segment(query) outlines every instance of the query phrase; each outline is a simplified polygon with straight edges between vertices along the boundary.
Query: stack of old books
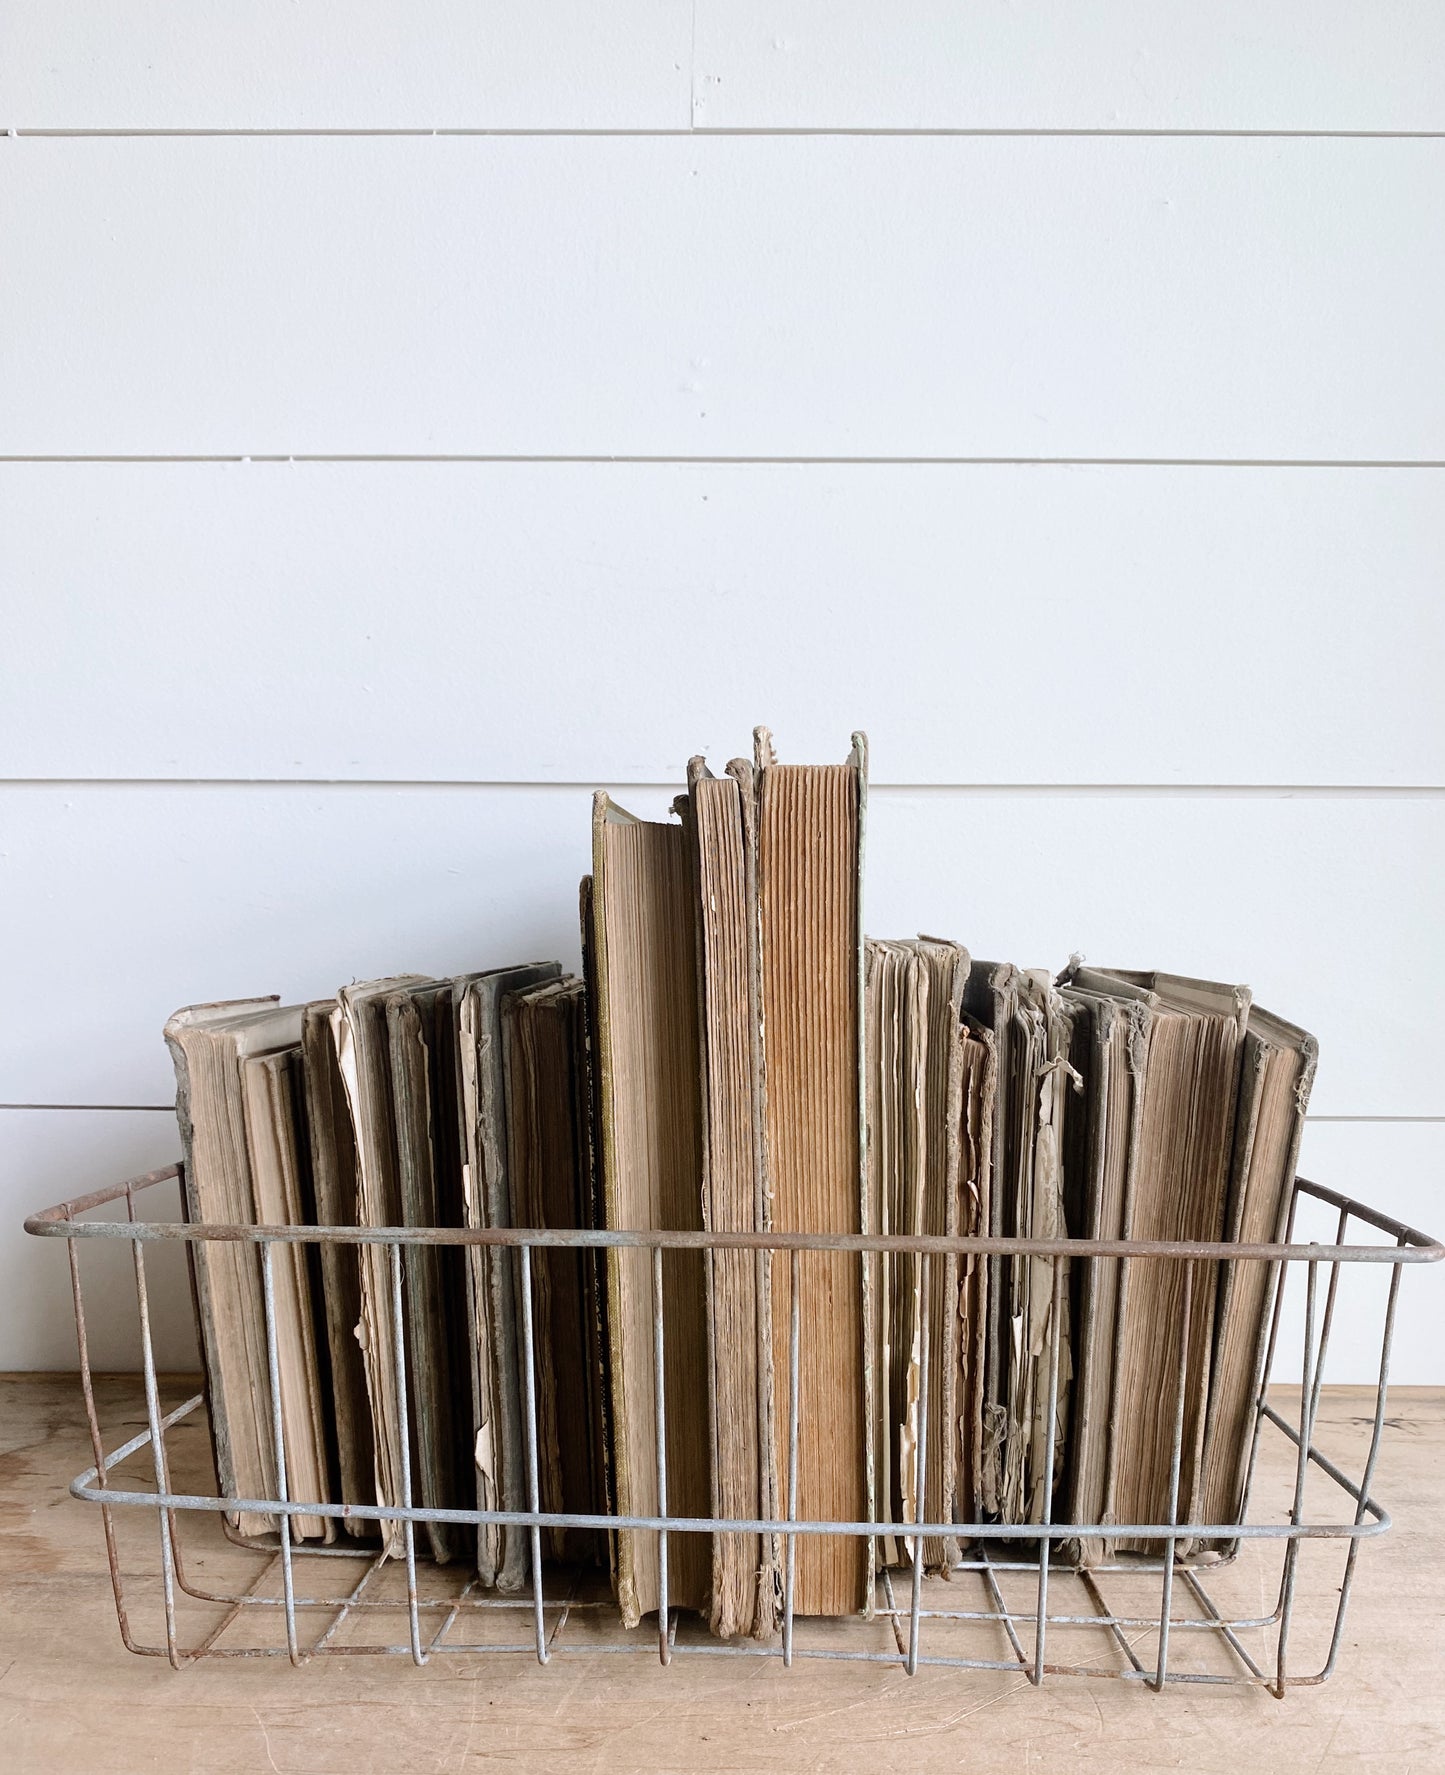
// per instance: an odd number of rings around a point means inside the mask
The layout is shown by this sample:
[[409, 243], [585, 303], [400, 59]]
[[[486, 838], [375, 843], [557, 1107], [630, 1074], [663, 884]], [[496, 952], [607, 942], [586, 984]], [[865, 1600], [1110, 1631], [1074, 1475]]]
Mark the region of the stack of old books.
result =
[[[867, 751], [860, 735], [841, 765], [782, 765], [760, 729], [754, 755], [715, 777], [696, 759], [670, 821], [641, 821], [598, 794], [581, 903], [583, 980], [541, 961], [444, 980], [404, 976], [343, 987], [331, 1001], [283, 1009], [272, 999], [187, 1009], [170, 1020], [190, 1215], [195, 1222], [424, 1228], [586, 1228], [1260, 1242], [1281, 1236], [1316, 1053], [1310, 1036], [1253, 1006], [1247, 988], [1071, 964], [1060, 977], [972, 959], [956, 941], [864, 939], [861, 923]], [[192, 1245], [219, 1484], [242, 1534], [276, 1533], [283, 1454], [286, 1501], [525, 1513], [534, 1457], [542, 1511], [570, 1515], [659, 1515], [659, 1425], [671, 1517], [888, 1523], [893, 1533], [796, 1537], [793, 1608], [805, 1616], [869, 1612], [878, 1567], [914, 1558], [909, 1522], [958, 1531], [923, 1537], [923, 1562], [946, 1573], [966, 1550], [970, 1523], [1074, 1522], [1084, 1530], [1066, 1551], [1084, 1564], [1158, 1551], [1111, 1524], [1238, 1522], [1275, 1274], [1268, 1264], [1029, 1256], [671, 1248], [661, 1258], [663, 1410], [657, 1409], [653, 1255], [641, 1247], [512, 1249], [417, 1240], [401, 1244], [276, 1243], [266, 1271], [254, 1244]], [[783, 1609], [783, 1537], [737, 1529], [669, 1536], [669, 1603], [700, 1612], [719, 1636], [771, 1634]], [[546, 1529], [544, 1559], [607, 1565], [627, 1625], [660, 1607], [659, 1538], [653, 1530]], [[507, 1591], [531, 1581], [529, 1528], [427, 1520], [416, 1544]], [[402, 1548], [399, 1523], [295, 1514], [288, 1527], [304, 1540], [350, 1534]], [[789, 1398], [793, 1273], [798, 1285], [798, 1398]], [[1227, 1551], [1226, 1537], [1178, 1545], [1179, 1557]]]

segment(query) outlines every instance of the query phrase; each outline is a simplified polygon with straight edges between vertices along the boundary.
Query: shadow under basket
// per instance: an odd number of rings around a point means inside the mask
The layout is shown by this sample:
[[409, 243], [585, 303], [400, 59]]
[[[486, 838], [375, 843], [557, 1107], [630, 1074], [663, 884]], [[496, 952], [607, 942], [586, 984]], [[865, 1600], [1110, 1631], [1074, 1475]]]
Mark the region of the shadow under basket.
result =
[[[1274, 1693], [1327, 1680], [1335, 1667], [1361, 1543], [1389, 1530], [1389, 1515], [1371, 1493], [1384, 1428], [1391, 1343], [1403, 1267], [1440, 1260], [1445, 1250], [1428, 1236], [1322, 1186], [1296, 1179], [1283, 1243], [1259, 1245], [991, 1238], [204, 1225], [142, 1220], [137, 1209], [146, 1191], [180, 1178], [175, 1165], [48, 1209], [26, 1220], [29, 1233], [67, 1240], [83, 1390], [95, 1463], [69, 1487], [75, 1497], [99, 1505], [120, 1631], [127, 1649], [182, 1667], [201, 1658], [408, 1657], [420, 1666], [435, 1657], [644, 1655], [855, 1662], [1048, 1676], [1108, 1677], [1161, 1689], [1170, 1683], [1253, 1684]], [[1183, 1326], [1196, 1276], [1216, 1265], [1269, 1264], [1274, 1305], [1254, 1376], [1254, 1423], [1240, 1521], [1215, 1525], [1178, 1519], [1141, 1524], [1057, 1522], [1047, 1479], [1041, 1521], [1032, 1524], [847, 1522], [669, 1516], [665, 1471], [659, 1471], [657, 1516], [563, 1514], [539, 1509], [536, 1388], [530, 1282], [533, 1251], [554, 1247], [648, 1247], [653, 1255], [654, 1381], [661, 1422], [666, 1409], [660, 1300], [665, 1254], [674, 1249], [766, 1249], [787, 1260], [790, 1306], [787, 1435], [791, 1453], [798, 1438], [799, 1270], [813, 1252], [916, 1252], [925, 1300], [930, 1262], [975, 1253], [991, 1264], [1022, 1256], [1050, 1263], [1056, 1300], [1072, 1267], [1143, 1262], [1183, 1265]], [[276, 1243], [381, 1243], [390, 1254], [396, 1347], [405, 1343], [400, 1280], [407, 1245], [494, 1244], [515, 1249], [520, 1284], [530, 1508], [524, 1511], [393, 1509], [290, 1498], [282, 1472], [275, 1498], [234, 1499], [218, 1496], [202, 1393], [179, 1398], [155, 1365], [146, 1282], [146, 1248], [161, 1241], [244, 1241], [259, 1246], [273, 1413], [279, 1422], [272, 1256]], [[771, 1537], [782, 1576], [781, 1630], [768, 1640], [714, 1640], [699, 1617], [667, 1604], [666, 1552], [669, 1535], [732, 1531]], [[104, 1450], [87, 1342], [81, 1253], [89, 1239], [122, 1240], [131, 1247], [142, 1350], [145, 1428], [116, 1449]], [[656, 1533], [663, 1574], [655, 1628], [622, 1629], [604, 1572], [553, 1565], [540, 1558], [542, 1531], [555, 1526]], [[800, 1536], [842, 1535], [901, 1545], [903, 1564], [876, 1570], [872, 1614], [836, 1619], [794, 1618], [793, 1569]], [[462, 1562], [441, 1566], [417, 1554], [418, 1526], [433, 1521], [518, 1524], [531, 1531], [529, 1588], [511, 1596], [483, 1589]], [[1344, 1411], [1322, 1389], [1340, 1289], [1358, 1283], [1378, 1319], [1378, 1375], [1368, 1388], [1350, 1390]], [[393, 1559], [352, 1540], [318, 1546], [293, 1534], [297, 1518], [400, 1521], [405, 1556]], [[1159, 1543], [1163, 1554], [1079, 1565], [1080, 1546], [1103, 1537]], [[226, 1519], [238, 1509], [277, 1516], [280, 1533], [263, 1541], [240, 1539]], [[1294, 1344], [1299, 1312], [1300, 1384], [1269, 1389], [1277, 1353]], [[1171, 1495], [1178, 1499], [1186, 1388], [1182, 1366], [1175, 1392]], [[926, 1537], [947, 1537], [961, 1555], [946, 1573], [924, 1572]], [[1203, 1562], [1189, 1552], [1198, 1542], [1228, 1543], [1233, 1554]], [[1313, 1217], [1333, 1239], [1304, 1242], [1296, 1228]], [[136, 1624], [145, 1618], [164, 1628], [153, 1642]], [[1328, 1428], [1337, 1460], [1316, 1446]], [[1048, 1387], [1060, 1385], [1055, 1353]], [[1372, 1243], [1347, 1242], [1358, 1227]]]

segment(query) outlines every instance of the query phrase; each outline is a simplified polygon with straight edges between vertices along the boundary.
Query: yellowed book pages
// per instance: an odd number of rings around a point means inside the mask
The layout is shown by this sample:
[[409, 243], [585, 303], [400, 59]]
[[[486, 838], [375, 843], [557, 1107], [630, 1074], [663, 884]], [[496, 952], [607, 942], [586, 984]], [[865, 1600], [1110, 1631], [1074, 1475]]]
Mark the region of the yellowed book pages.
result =
[[[1072, 985], [1147, 1004], [1151, 1018], [1134, 1184], [1124, 1236], [1144, 1240], [1217, 1240], [1223, 1237], [1242, 1050], [1250, 1003], [1249, 989], [1163, 974], [1078, 968], [1069, 975]], [[1169, 1519], [1171, 1466], [1182, 1373], [1183, 1405], [1177, 1519], [1193, 1517], [1200, 1500], [1206, 1408], [1212, 1368], [1218, 1265], [1196, 1262], [1185, 1316], [1185, 1264], [1128, 1260], [1121, 1276], [1115, 1408], [1119, 1424], [1110, 1457], [1104, 1519], [1114, 1522], [1161, 1522]], [[1157, 1552], [1156, 1544], [1125, 1537], [1116, 1543], [1120, 1551]]]
[[[701, 1152], [696, 943], [689, 856], [682, 826], [637, 820], [600, 793], [595, 800], [593, 830], [599, 1086], [604, 1200], [607, 1226], [622, 1229], [701, 1230]], [[659, 1513], [651, 1253], [637, 1248], [613, 1248], [608, 1257], [607, 1332], [611, 1371], [613, 1452], [618, 1510], [627, 1516]], [[663, 1255], [662, 1317], [668, 1514], [705, 1516], [711, 1512], [704, 1254], [673, 1251]], [[659, 1540], [653, 1531], [622, 1530], [617, 1535], [617, 1589], [624, 1624], [631, 1627], [659, 1607]], [[710, 1595], [712, 1551], [706, 1535], [672, 1534], [668, 1538], [669, 1605], [705, 1610]]]
[[[765, 729], [756, 736], [759, 807], [758, 917], [764, 1064], [767, 1188], [773, 1224], [779, 1232], [860, 1233], [868, 1222], [863, 1126], [861, 872], [866, 756], [861, 734], [849, 763], [835, 766], [778, 765]], [[849, 1253], [806, 1253], [800, 1264], [801, 1327], [797, 1513], [801, 1519], [855, 1521], [871, 1516], [875, 1482], [870, 1430], [873, 1417], [867, 1267]], [[794, 1607], [802, 1615], [839, 1615], [872, 1608], [872, 1547], [865, 1538], [808, 1535], [797, 1538]], [[778, 1261], [773, 1268], [774, 1464], [781, 1485], [788, 1473], [789, 1267]]]
[[[736, 759], [722, 778], [711, 776], [700, 758], [690, 761], [686, 826], [693, 853], [698, 930], [704, 1224], [712, 1231], [760, 1231], [767, 1227], [762, 1168], [761, 1035], [755, 972], [755, 935], [749, 913], [756, 875], [753, 768]], [[707, 1254], [713, 1510], [723, 1517], [774, 1517], [776, 1502], [771, 1455], [773, 1382], [768, 1306], [772, 1266], [768, 1252], [722, 1251]], [[743, 1534], [714, 1536], [710, 1627], [720, 1637], [771, 1632], [778, 1613], [779, 1577], [775, 1538]]]

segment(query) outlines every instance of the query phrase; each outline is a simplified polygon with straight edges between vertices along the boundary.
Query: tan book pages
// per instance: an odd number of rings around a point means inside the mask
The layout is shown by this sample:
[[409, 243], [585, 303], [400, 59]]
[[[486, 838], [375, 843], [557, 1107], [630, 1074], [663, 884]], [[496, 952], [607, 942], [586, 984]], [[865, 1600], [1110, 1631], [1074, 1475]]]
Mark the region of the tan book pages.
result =
[[[374, 1500], [374, 1460], [364, 1368], [356, 1331], [360, 1316], [360, 1263], [358, 1246], [325, 1242], [320, 1247], [321, 1290], [338, 1464], [338, 1502], [363, 1505]], [[303, 1022], [302, 1066], [311, 1172], [317, 1222], [324, 1225], [355, 1225], [357, 1209], [357, 1157], [350, 1112], [336, 1058], [331, 1029], [334, 1000], [306, 1006]], [[344, 1518], [344, 1530], [355, 1538], [372, 1538], [376, 1525], [362, 1518]]]
[[[857, 734], [850, 762], [836, 766], [778, 765], [766, 730], [757, 731], [759, 869], [758, 912], [764, 1068], [767, 1185], [774, 1227], [781, 1231], [856, 1233], [868, 1224], [861, 1038], [862, 1004], [861, 864], [866, 774], [865, 741]], [[801, 1386], [797, 1511], [803, 1519], [861, 1520], [872, 1512], [875, 1481], [869, 1427], [873, 1421], [867, 1267], [847, 1253], [808, 1253], [801, 1262]], [[833, 1615], [872, 1608], [872, 1546], [859, 1539], [809, 1535], [797, 1540], [794, 1604], [797, 1613]], [[773, 1273], [774, 1463], [779, 1476], [787, 1473], [788, 1267], [778, 1263]]]
[[[288, 1497], [301, 1502], [319, 1503], [331, 1500], [327, 1455], [327, 1436], [310, 1269], [313, 1247], [286, 1243], [271, 1246], [275, 1338]], [[257, 1221], [265, 1225], [303, 1225], [308, 1218], [303, 1200], [303, 1149], [298, 1139], [300, 1045], [241, 1061], [242, 1094]], [[335, 1540], [334, 1520], [310, 1516], [290, 1517], [291, 1534], [301, 1540]]]
[[[609, 1228], [701, 1229], [701, 1144], [695, 934], [689, 857], [682, 826], [637, 820], [598, 793], [593, 821], [598, 1053], [604, 1205]], [[657, 1514], [658, 1486], [651, 1257], [644, 1249], [609, 1250], [607, 1306], [616, 1495], [621, 1514]], [[662, 1260], [668, 1514], [707, 1516], [710, 1500], [705, 1266], [701, 1253], [671, 1252]], [[626, 1529], [618, 1533], [617, 1588], [624, 1623], [630, 1627], [659, 1607], [658, 1536]], [[711, 1548], [705, 1535], [669, 1536], [669, 1604], [706, 1610], [711, 1580]]]
[[[164, 1031], [177, 1068], [178, 1114], [186, 1160], [187, 1216], [194, 1222], [256, 1224], [255, 1201], [247, 1143], [240, 1066], [246, 1056], [293, 1044], [299, 1039], [302, 1011], [267, 999], [186, 1008], [170, 1018]], [[218, 1479], [227, 1496], [258, 1498], [275, 1496], [275, 1466], [259, 1258], [253, 1244], [195, 1243], [192, 1261], [201, 1313]], [[273, 1513], [236, 1512], [231, 1520], [247, 1536], [274, 1533], [279, 1525]]]
[[[752, 793], [752, 767], [735, 760], [724, 777], [713, 777], [698, 757], [690, 762], [687, 830], [693, 855], [698, 941], [703, 1157], [703, 1225], [716, 1231], [757, 1231], [766, 1228], [761, 1165], [760, 1033], [750, 945], [749, 878], [756, 871], [744, 802]], [[771, 1267], [764, 1252], [718, 1251], [707, 1253], [713, 1511], [723, 1517], [772, 1517], [774, 1498], [771, 1452], [771, 1365], [767, 1358], [769, 1319], [766, 1308]], [[777, 1612], [777, 1564], [772, 1542], [756, 1535], [722, 1534], [713, 1537], [710, 1629], [720, 1637], [771, 1632]]]
[[[920, 937], [916, 946], [926, 980], [927, 1026], [923, 1078], [924, 1163], [918, 1219], [922, 1233], [951, 1236], [970, 1229], [960, 1225], [961, 1143], [961, 1098], [966, 1057], [962, 1005], [971, 960], [963, 946], [937, 938]], [[920, 1305], [929, 1326], [929, 1359], [926, 1376], [927, 1420], [923, 1521], [956, 1520], [958, 1482], [959, 1348], [963, 1323], [957, 1310], [961, 1268], [957, 1254], [930, 1262], [928, 1299]], [[948, 1573], [960, 1553], [956, 1537], [926, 1539], [923, 1557], [928, 1568]]]
[[[1156, 973], [1079, 968], [1069, 978], [1079, 988], [1147, 1002], [1152, 1013], [1135, 1183], [1126, 1236], [1144, 1240], [1218, 1240], [1223, 1233], [1243, 1041], [1249, 1007], [1248, 989]], [[1181, 1369], [1185, 1385], [1177, 1512], [1182, 1521], [1194, 1515], [1200, 1499], [1204, 1428], [1212, 1361], [1218, 1266], [1195, 1264], [1187, 1323], [1184, 1318], [1184, 1264], [1125, 1259], [1121, 1267], [1116, 1404], [1119, 1425], [1106, 1496], [1108, 1521], [1167, 1521], [1170, 1509], [1170, 1473]], [[1116, 1544], [1121, 1551], [1158, 1551], [1154, 1544], [1123, 1539]]]
[[[1252, 1005], [1246, 1032], [1232, 1162], [1227, 1238], [1240, 1244], [1283, 1241], [1303, 1126], [1319, 1053], [1314, 1036]], [[1222, 1266], [1215, 1356], [1207, 1425], [1199, 1519], [1210, 1522], [1241, 1522], [1246, 1475], [1279, 1265], [1241, 1260]], [[1212, 1543], [1215, 1552], [1231, 1553], [1235, 1543]]]
[[[952, 1235], [959, 1230], [962, 1095], [965, 1061], [962, 998], [969, 965], [966, 950], [940, 939], [866, 942], [865, 1021], [869, 1113], [867, 1152], [871, 1200], [877, 1205], [880, 1233]], [[956, 1504], [960, 1338], [958, 1257], [932, 1259], [924, 1299], [921, 1261], [916, 1255], [884, 1253], [873, 1263], [879, 1411], [875, 1424], [875, 1473], [889, 1477], [887, 1509], [897, 1521], [952, 1521]], [[959, 1553], [952, 1536], [927, 1538], [923, 1554], [928, 1569], [948, 1571]], [[913, 1557], [909, 1538], [883, 1537], [879, 1557], [887, 1565]], [[929, 1328], [926, 1366], [923, 1332]]]
[[[914, 944], [870, 939], [865, 944], [864, 1042], [867, 1078], [869, 1195], [876, 1208], [878, 1233], [914, 1235], [921, 1231], [928, 1128], [924, 1070], [926, 1045], [928, 980]], [[874, 1467], [880, 1512], [895, 1521], [919, 1521], [917, 1454], [922, 1321], [918, 1259], [911, 1254], [883, 1252], [868, 1263], [873, 1280], [876, 1398]], [[902, 1537], [884, 1535], [877, 1544], [880, 1564], [895, 1566], [911, 1555]]]

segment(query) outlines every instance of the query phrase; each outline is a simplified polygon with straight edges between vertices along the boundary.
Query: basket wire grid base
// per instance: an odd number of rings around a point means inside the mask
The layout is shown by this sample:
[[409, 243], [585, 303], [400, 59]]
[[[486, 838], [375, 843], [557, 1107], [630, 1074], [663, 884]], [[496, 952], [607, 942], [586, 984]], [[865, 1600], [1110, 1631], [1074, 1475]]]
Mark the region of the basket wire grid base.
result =
[[[31, 1216], [27, 1231], [67, 1239], [81, 1376], [95, 1464], [71, 1484], [72, 1495], [100, 1506], [118, 1622], [126, 1648], [183, 1667], [202, 1658], [285, 1657], [296, 1666], [322, 1656], [404, 1656], [421, 1666], [436, 1656], [636, 1654], [803, 1660], [1022, 1672], [1038, 1685], [1049, 1675], [1115, 1677], [1161, 1690], [1170, 1683], [1254, 1685], [1274, 1693], [1327, 1680], [1336, 1665], [1361, 1541], [1389, 1529], [1389, 1515], [1370, 1494], [1385, 1422], [1390, 1353], [1402, 1267], [1445, 1257], [1445, 1248], [1422, 1233], [1321, 1186], [1296, 1179], [1284, 1242], [1271, 1245], [848, 1235], [676, 1233], [585, 1230], [199, 1226], [137, 1219], [136, 1196], [180, 1176], [175, 1165]], [[1239, 1524], [1180, 1521], [1188, 1337], [1179, 1337], [1167, 1519], [1153, 1524], [1054, 1522], [1054, 1410], [1048, 1411], [1041, 1520], [1023, 1525], [803, 1520], [796, 1514], [800, 1352], [799, 1271], [805, 1252], [914, 1252], [926, 1300], [932, 1259], [1028, 1257], [1051, 1264], [1055, 1320], [1071, 1263], [1118, 1262], [1121, 1293], [1135, 1260], [1183, 1264], [1181, 1328], [1188, 1326], [1198, 1267], [1268, 1262], [1277, 1280], [1269, 1334], [1254, 1376], [1256, 1411]], [[526, 1511], [390, 1508], [293, 1499], [287, 1490], [272, 1265], [274, 1244], [330, 1241], [388, 1247], [404, 1496], [411, 1497], [401, 1251], [410, 1244], [497, 1244], [517, 1250], [529, 1496]], [[788, 1253], [787, 1515], [776, 1518], [689, 1517], [668, 1514], [662, 1277], [664, 1251], [678, 1248]], [[646, 1247], [651, 1259], [657, 1514], [543, 1512], [540, 1497], [531, 1264], [534, 1249]], [[271, 1499], [233, 1499], [173, 1487], [166, 1435], [204, 1408], [200, 1393], [162, 1413], [144, 1263], [149, 1243], [199, 1240], [254, 1243], [259, 1248], [277, 1484]], [[740, 1532], [766, 1536], [782, 1555], [781, 1631], [770, 1640], [718, 1642], [668, 1599], [667, 1551], [670, 1534]], [[103, 1446], [88, 1348], [78, 1245], [87, 1238], [122, 1239], [132, 1247], [147, 1426], [108, 1455]], [[1367, 1449], [1356, 1481], [1315, 1446], [1315, 1430], [1342, 1265], [1390, 1265]], [[655, 1532], [661, 1565], [656, 1635], [621, 1630], [602, 1577], [543, 1565], [541, 1531], [554, 1527]], [[806, 1534], [903, 1539], [908, 1563], [877, 1571], [872, 1619], [799, 1623], [793, 1610], [796, 1544]], [[417, 1558], [416, 1526], [431, 1521], [516, 1524], [530, 1531], [531, 1590], [511, 1597], [483, 1591], [473, 1576]], [[1305, 1676], [1288, 1668], [1302, 1545], [1311, 1539], [1346, 1543], [1323, 1665]], [[1191, 1544], [1212, 1539], [1256, 1551], [1271, 1542], [1282, 1554], [1274, 1605], [1251, 1614], [1219, 1607], [1190, 1556]], [[118, 1549], [117, 1519], [153, 1512], [158, 1525], [164, 1644], [145, 1643], [133, 1630]], [[1291, 1263], [1306, 1270], [1299, 1421], [1293, 1424], [1264, 1397], [1281, 1332], [1284, 1272]], [[205, 1587], [187, 1572], [179, 1523], [209, 1520], [225, 1531], [210, 1542], [265, 1555], [242, 1587]], [[391, 1562], [373, 1549], [298, 1543], [292, 1525], [300, 1517], [400, 1522], [404, 1557]], [[1292, 1472], [1284, 1521], [1248, 1520], [1263, 1430], [1268, 1426], [1286, 1439]], [[1078, 1566], [1065, 1557], [1088, 1537], [1162, 1543], [1161, 1557]], [[1304, 1199], [1336, 1210], [1334, 1243], [1293, 1243], [1296, 1211]], [[1049, 1657], [1049, 1637], [1104, 1634], [1111, 1664]], [[1339, 1521], [1308, 1520], [1305, 1483], [1314, 1470], [1345, 1504]], [[1226, 1670], [1171, 1668], [1175, 1636], [1218, 1649]], [[947, 1537], [965, 1548], [946, 1580], [924, 1576], [924, 1540]], [[275, 1545], [241, 1539], [226, 1520], [236, 1510], [277, 1517]], [[356, 1643], [359, 1628], [401, 1615], [407, 1630], [402, 1643]], [[180, 1635], [181, 1596], [217, 1614], [189, 1644]], [[1147, 1580], [1159, 1605], [1110, 1608], [1103, 1587], [1134, 1589]], [[149, 1455], [147, 1489], [118, 1487], [113, 1470]], [[530, 1615], [524, 1638], [476, 1639], [479, 1630]], [[920, 1383], [917, 1468], [925, 1470], [928, 1389]], [[341, 1559], [362, 1564], [349, 1586], [325, 1582]], [[1082, 1588], [1083, 1611], [1056, 1605], [1062, 1582]], [[1355, 1220], [1392, 1243], [1346, 1244]], [[80, 1215], [124, 1201], [125, 1220], [81, 1220]], [[1049, 1359], [1048, 1398], [1058, 1402], [1058, 1343]], [[316, 1595], [298, 1590], [300, 1572], [323, 1575]], [[925, 1315], [919, 1357], [925, 1375], [931, 1356]], [[970, 1583], [983, 1607], [961, 1607]], [[1329, 1270], [1321, 1311], [1320, 1266]]]

